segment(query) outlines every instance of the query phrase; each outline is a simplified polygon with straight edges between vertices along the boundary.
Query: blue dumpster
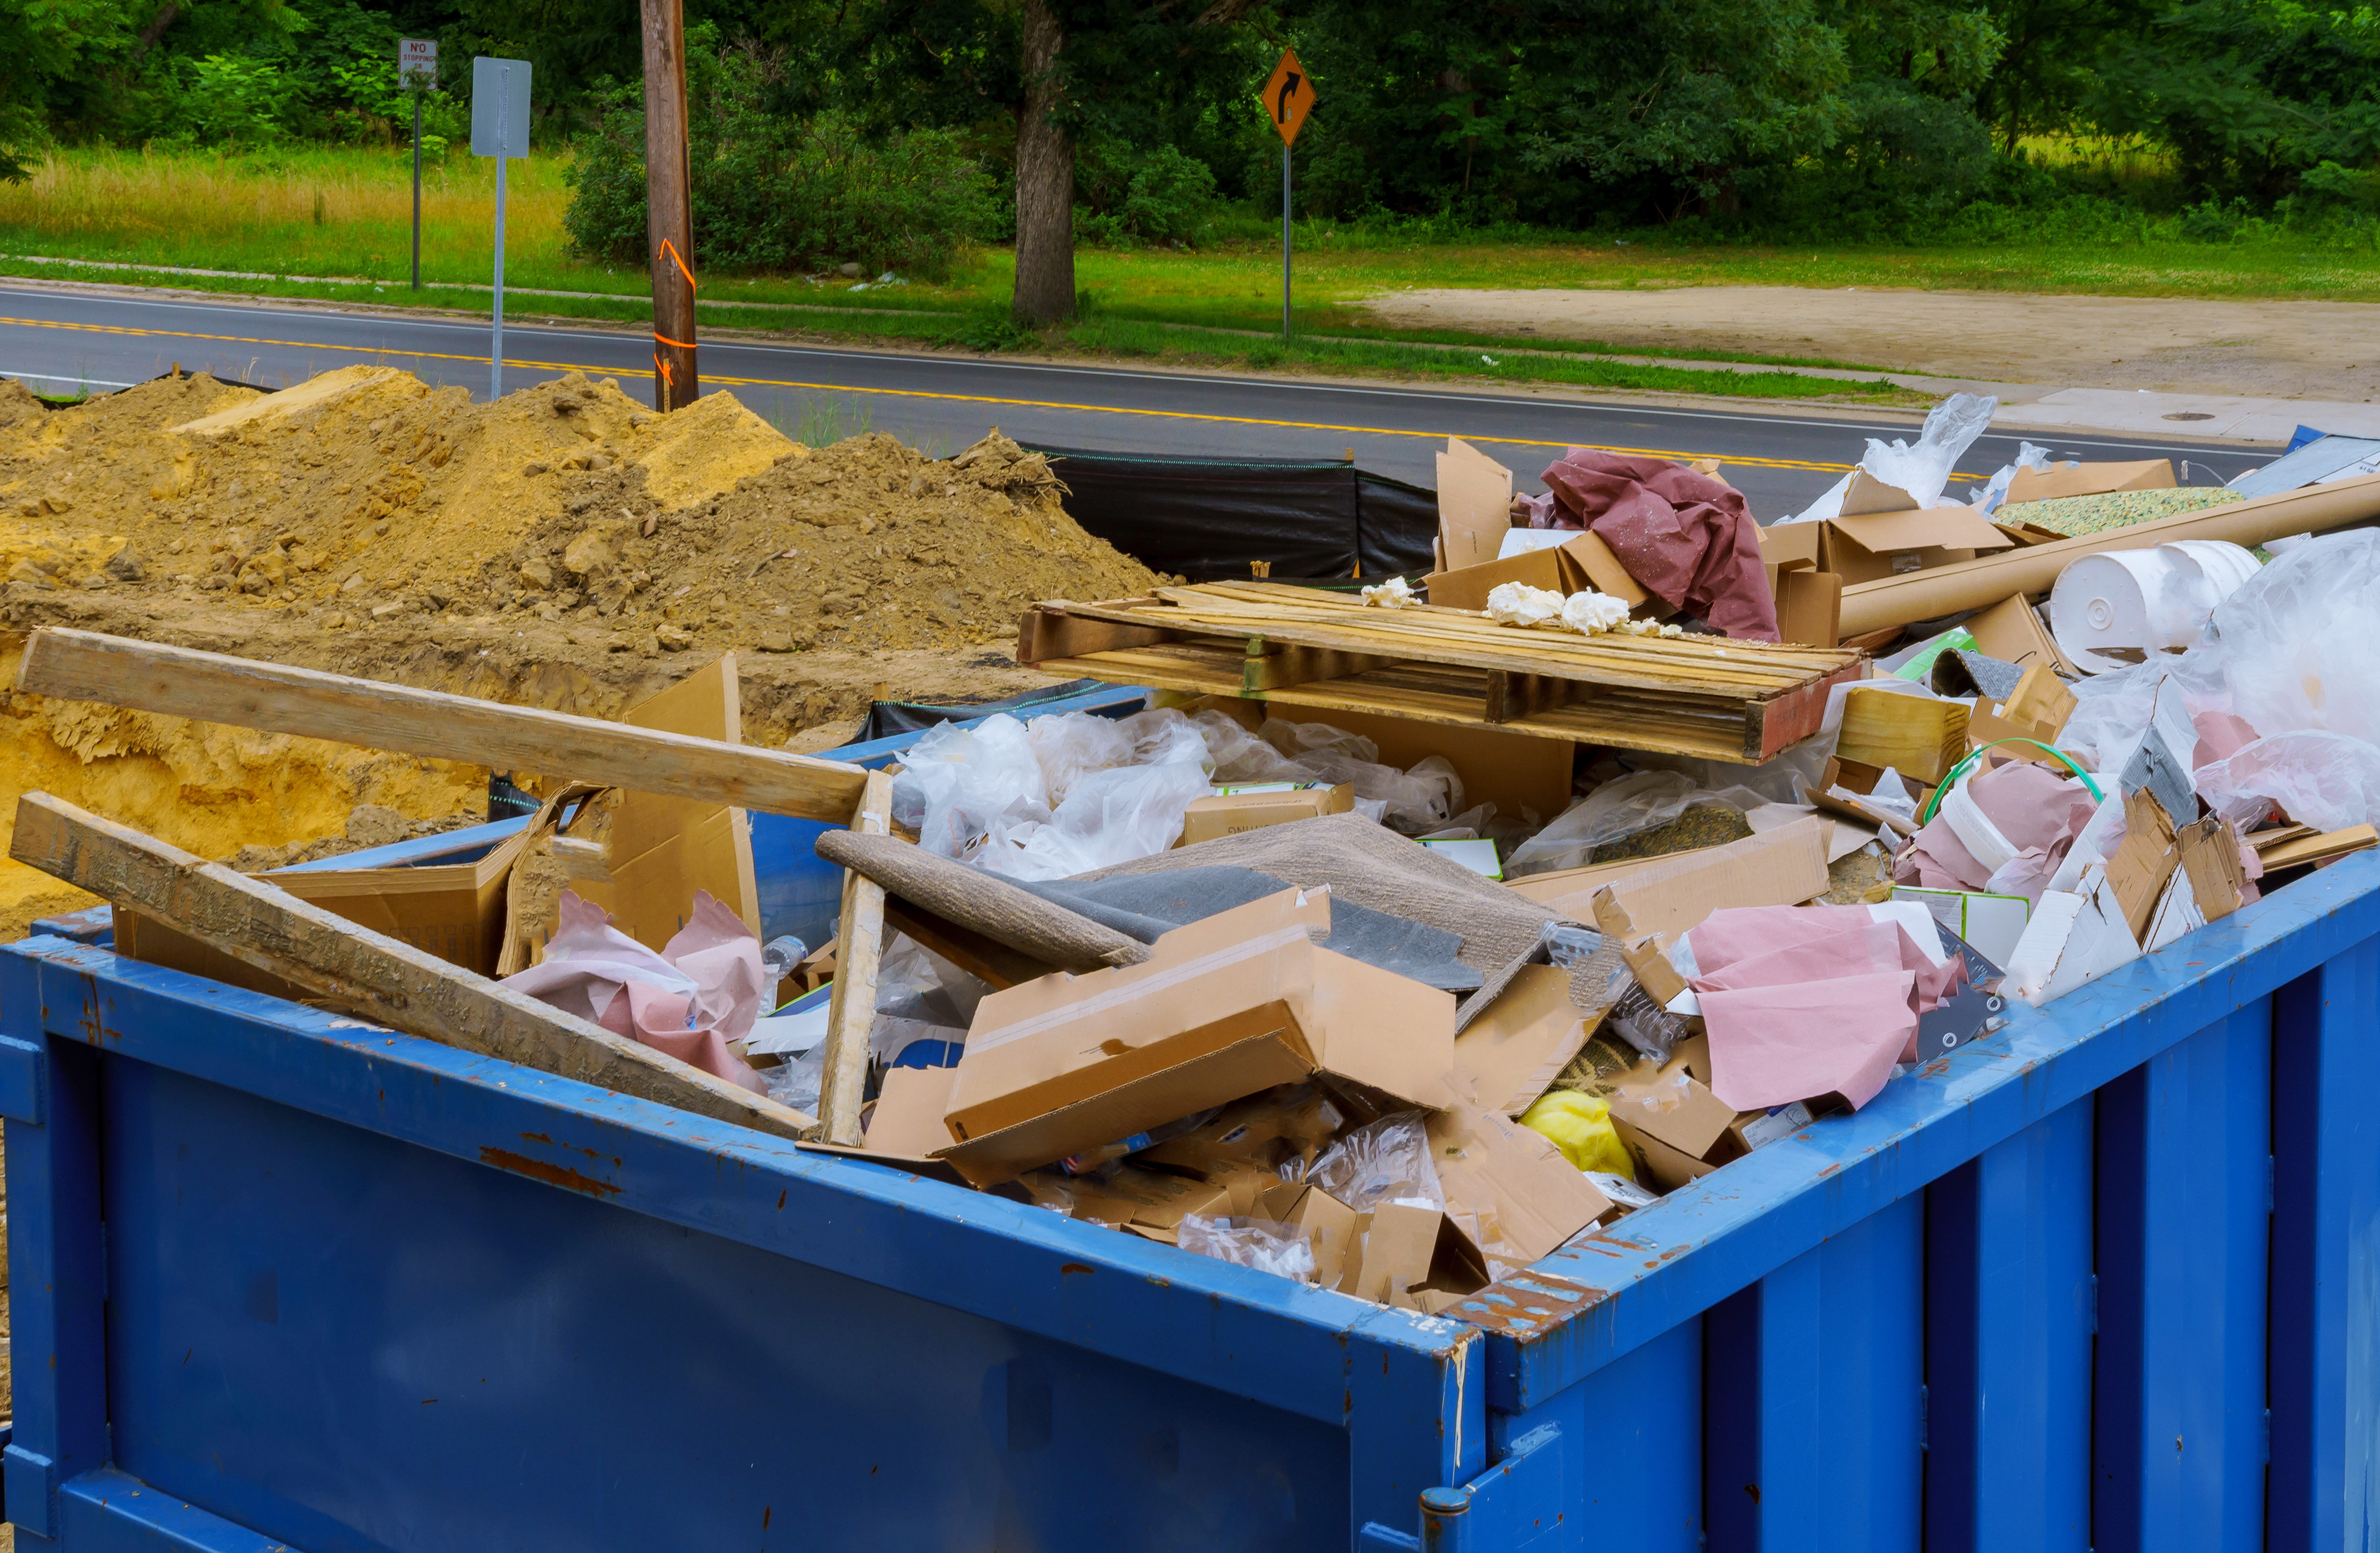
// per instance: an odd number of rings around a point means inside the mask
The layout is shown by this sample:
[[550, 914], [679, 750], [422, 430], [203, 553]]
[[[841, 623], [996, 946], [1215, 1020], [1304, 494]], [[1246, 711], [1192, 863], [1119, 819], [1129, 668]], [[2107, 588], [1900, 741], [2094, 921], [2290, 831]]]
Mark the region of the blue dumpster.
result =
[[2380, 855], [2353, 856], [1890, 1086], [1868, 1107], [1766, 1147], [1469, 1301], [1458, 1320], [1377, 1307], [881, 1167], [802, 1152], [773, 1138], [114, 955], [102, 942], [45, 934], [0, 952], [0, 1115], [6, 1115], [16, 1401], [4, 1507], [27, 1548], [388, 1549], [2365, 1549], [2380, 1497]]

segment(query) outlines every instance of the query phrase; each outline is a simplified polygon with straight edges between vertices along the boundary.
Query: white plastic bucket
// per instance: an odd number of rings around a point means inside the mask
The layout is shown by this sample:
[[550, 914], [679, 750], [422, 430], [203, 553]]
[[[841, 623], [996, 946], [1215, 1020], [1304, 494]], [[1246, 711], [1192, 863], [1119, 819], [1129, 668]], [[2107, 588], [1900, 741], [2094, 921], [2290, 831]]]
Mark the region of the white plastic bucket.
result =
[[2222, 540], [2186, 540], [2147, 548], [2079, 557], [2059, 575], [2049, 600], [2050, 625], [2059, 647], [2076, 665], [2091, 673], [2106, 673], [2127, 666], [2128, 659], [2109, 655], [2115, 649], [2152, 652], [2192, 644], [2216, 605], [2254, 574], [2259, 564], [2247, 549]]

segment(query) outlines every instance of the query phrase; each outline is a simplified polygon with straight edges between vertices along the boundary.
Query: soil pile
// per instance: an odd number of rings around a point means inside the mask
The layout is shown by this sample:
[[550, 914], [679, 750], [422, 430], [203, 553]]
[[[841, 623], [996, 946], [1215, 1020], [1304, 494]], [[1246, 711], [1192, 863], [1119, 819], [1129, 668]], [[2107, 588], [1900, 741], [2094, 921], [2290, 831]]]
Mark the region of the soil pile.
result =
[[236, 611], [289, 611], [328, 631], [401, 614], [526, 614], [618, 627], [611, 650], [666, 650], [697, 644], [953, 648], [1012, 630], [1023, 604], [1049, 596], [1106, 597], [1145, 589], [1152, 575], [1067, 519], [1048, 464], [996, 432], [952, 460], [933, 461], [881, 434], [813, 450], [787, 438], [722, 392], [668, 417], [636, 405], [614, 383], [575, 375], [480, 405], [393, 369], [356, 366], [270, 395], [196, 378], [161, 380], [59, 412], [43, 412], [19, 387], [0, 412], [0, 571], [17, 589], [213, 592]]
[[[792, 441], [722, 393], [665, 418], [637, 405], [611, 381], [573, 376], [481, 405], [391, 369], [360, 366], [268, 395], [196, 376], [162, 380], [54, 412], [13, 382], [0, 381], [0, 622], [14, 632], [59, 624], [597, 717], [612, 717], [724, 650], [738, 650], [747, 740], [775, 746], [813, 726], [858, 716], [874, 697], [984, 700], [1047, 682], [1009, 655], [1020, 611], [1037, 598], [1104, 598], [1146, 590], [1155, 577], [1071, 522], [1048, 464], [995, 433], [951, 460], [931, 460], [881, 434], [813, 450]], [[0, 694], [0, 843], [20, 792], [41, 788], [211, 857], [291, 860], [313, 839], [342, 834], [358, 806], [383, 806], [411, 823], [480, 807], [484, 770], [103, 708]], [[0, 862], [0, 940], [36, 916], [88, 902], [42, 876]], [[14, 678], [14, 643], [0, 637], [0, 674]]]

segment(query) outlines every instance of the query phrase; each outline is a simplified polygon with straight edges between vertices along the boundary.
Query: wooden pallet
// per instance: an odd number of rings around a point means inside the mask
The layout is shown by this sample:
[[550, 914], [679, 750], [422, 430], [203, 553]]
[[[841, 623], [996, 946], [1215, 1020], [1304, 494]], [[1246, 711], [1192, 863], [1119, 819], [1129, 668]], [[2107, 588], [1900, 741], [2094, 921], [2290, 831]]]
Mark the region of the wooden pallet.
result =
[[1053, 673], [1197, 694], [1248, 698], [1317, 710], [1380, 714], [1654, 752], [1759, 763], [1817, 733], [1831, 686], [1864, 676], [1864, 656], [1855, 650], [1793, 647], [1706, 637], [1596, 636], [1496, 625], [1482, 613], [1419, 604], [1395, 611], [1367, 607], [1355, 598], [1257, 581], [1164, 588], [1148, 597], [1088, 604], [1047, 601], [1027, 613], [1021, 625], [1018, 660]]

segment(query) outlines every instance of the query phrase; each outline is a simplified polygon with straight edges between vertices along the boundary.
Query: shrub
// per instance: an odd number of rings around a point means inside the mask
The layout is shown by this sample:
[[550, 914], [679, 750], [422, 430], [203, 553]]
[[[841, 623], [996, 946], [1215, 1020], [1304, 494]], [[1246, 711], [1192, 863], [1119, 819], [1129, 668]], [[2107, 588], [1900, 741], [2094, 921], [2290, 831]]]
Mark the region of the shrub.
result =
[[[829, 113], [805, 119], [772, 111], [782, 79], [773, 58], [749, 47], [717, 53], [699, 27], [689, 36], [689, 156], [695, 246], [702, 263], [737, 269], [792, 270], [855, 260], [870, 274], [886, 270], [933, 280], [947, 275], [964, 240], [980, 238], [992, 224], [990, 178], [953, 134], [914, 128], [871, 139], [849, 120]], [[567, 177], [574, 189], [564, 220], [572, 247], [582, 255], [641, 266], [649, 258], [641, 85], [606, 87], [594, 130], [581, 140]]]

